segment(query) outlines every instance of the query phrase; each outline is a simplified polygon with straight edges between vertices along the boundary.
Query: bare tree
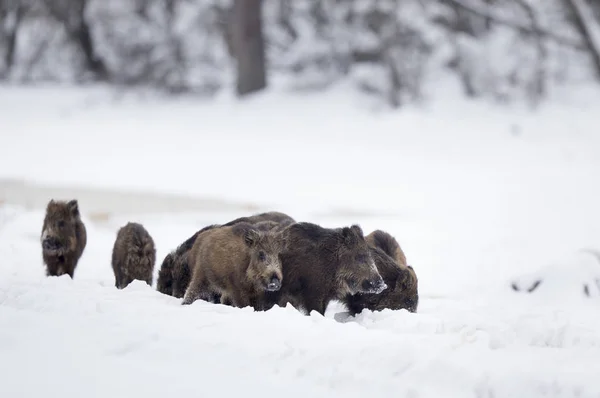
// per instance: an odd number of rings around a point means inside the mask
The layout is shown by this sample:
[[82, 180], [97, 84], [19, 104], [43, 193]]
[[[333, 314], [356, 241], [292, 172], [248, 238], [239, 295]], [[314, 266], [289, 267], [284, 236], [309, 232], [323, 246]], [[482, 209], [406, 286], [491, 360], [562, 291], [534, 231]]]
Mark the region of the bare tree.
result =
[[7, 76], [13, 66], [17, 42], [17, 36], [20, 24], [26, 12], [26, 2], [20, 1], [0, 0], [0, 42], [3, 38], [5, 42], [4, 63], [4, 70], [0, 70], [0, 77]]
[[236, 91], [239, 96], [243, 96], [263, 89], [267, 87], [266, 70], [266, 62], [265, 47], [262, 23], [262, 0], [235, 0], [233, 7], [233, 12], [231, 20], [231, 24], [232, 43], [237, 65], [237, 78]]
[[93, 40], [88, 22], [85, 15], [86, 8], [88, 4], [88, 0], [45, 0], [45, 4], [48, 12], [55, 20], [63, 24], [69, 38], [79, 49], [82, 53], [86, 70], [90, 71], [96, 80], [106, 80], [108, 77], [108, 71], [104, 62], [96, 53], [95, 44]]
[[546, 94], [546, 80], [547, 78], [546, 63], [548, 56], [547, 46], [542, 35], [539, 21], [534, 9], [529, 2], [529, 0], [516, 0], [516, 3], [522, 7], [530, 21], [533, 31], [532, 37], [535, 42], [537, 56], [537, 60], [535, 68], [535, 75], [532, 80], [528, 92], [530, 98], [533, 103], [537, 104], [541, 98]]

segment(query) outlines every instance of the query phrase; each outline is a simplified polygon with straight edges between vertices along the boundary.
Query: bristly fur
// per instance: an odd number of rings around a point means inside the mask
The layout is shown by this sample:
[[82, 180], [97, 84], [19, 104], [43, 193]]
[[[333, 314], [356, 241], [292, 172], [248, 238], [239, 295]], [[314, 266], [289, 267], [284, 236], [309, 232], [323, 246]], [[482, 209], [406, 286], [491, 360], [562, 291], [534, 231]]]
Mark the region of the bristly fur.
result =
[[178, 246], [177, 248], [166, 255], [159, 270], [157, 285], [157, 289], [159, 292], [179, 298], [183, 297], [191, 278], [191, 273], [188, 258], [189, 252], [192, 248], [197, 237], [205, 231], [219, 227], [218, 223], [204, 227], [195, 233], [189, 238]]
[[270, 221], [279, 224], [280, 229], [289, 225], [295, 223], [295, 220], [287, 214], [280, 212], [273, 211], [269, 212], [265, 212], [235, 219], [223, 225], [224, 226], [231, 226], [241, 222], [245, 222], [250, 224], [255, 225], [262, 222], [266, 222]]
[[199, 299], [211, 302], [215, 302], [215, 297], [220, 297], [219, 302], [237, 307], [251, 306], [256, 309], [263, 307], [263, 296], [265, 291], [271, 289], [279, 289], [282, 282], [282, 272], [279, 254], [285, 246], [284, 236], [280, 233], [271, 231], [260, 231], [250, 224], [245, 222], [238, 222], [230, 226], [223, 226], [208, 231], [198, 236], [190, 253], [189, 261], [193, 268], [192, 279], [185, 293], [182, 304], [187, 305]]
[[141, 224], [133, 222], [129, 222], [118, 230], [112, 253], [112, 266], [115, 277], [115, 285], [118, 289], [122, 289], [129, 285], [133, 280], [138, 280], [145, 281], [148, 285], [152, 286], [153, 280], [153, 274], [156, 257], [156, 251], [154, 241], [146, 229]]
[[411, 312], [417, 311], [419, 301], [418, 288], [418, 280], [413, 267], [407, 265], [405, 255], [396, 239], [388, 233], [377, 229], [365, 237], [371, 249], [371, 253], [379, 271], [389, 288], [378, 295], [366, 294], [347, 295], [341, 301], [345, 304], [352, 316], [356, 315], [364, 309], [375, 311], [386, 309], [396, 310], [405, 309]]
[[60, 201], [50, 200], [47, 205], [45, 217], [43, 223], [40, 241], [42, 248], [42, 254], [47, 276], [59, 276], [67, 273], [73, 279], [75, 270], [86, 246], [87, 240], [87, 235], [85, 226], [81, 219], [78, 201], [75, 199], [68, 201]]
[[284, 283], [280, 291], [267, 294], [266, 308], [276, 305], [284, 306], [290, 302], [295, 308], [309, 314], [313, 309], [323, 315], [331, 300], [343, 298], [348, 292], [370, 291], [378, 292], [386, 287], [375, 266], [361, 228], [357, 225], [335, 229], [325, 228], [313, 223], [301, 222], [290, 225], [284, 230], [287, 242], [287, 249], [281, 256]]

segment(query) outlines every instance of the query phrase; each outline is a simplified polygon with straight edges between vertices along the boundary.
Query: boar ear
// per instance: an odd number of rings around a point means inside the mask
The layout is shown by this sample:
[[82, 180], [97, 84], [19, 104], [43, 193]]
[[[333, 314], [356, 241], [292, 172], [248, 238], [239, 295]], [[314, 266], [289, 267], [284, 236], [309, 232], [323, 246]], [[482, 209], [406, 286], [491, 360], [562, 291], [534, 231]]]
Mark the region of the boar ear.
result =
[[350, 227], [346, 227], [342, 228], [342, 235], [345, 243], [348, 245], [354, 244], [357, 240], [357, 237], [362, 238], [363, 234], [362, 233], [362, 229], [357, 225], [353, 225]]
[[349, 243], [351, 240], [352, 236], [352, 232], [350, 228], [348, 227], [343, 227], [341, 232], [344, 243]]
[[256, 244], [259, 238], [259, 234], [258, 233], [255, 229], [250, 228], [245, 231], [244, 236], [244, 241], [247, 246], [251, 248], [252, 247]]
[[350, 228], [356, 235], [360, 237], [364, 237], [363, 231], [361, 227], [359, 225], [355, 224], [350, 227]]
[[78, 216], [80, 215], [79, 211], [78, 202], [75, 198], [74, 200], [70, 200], [67, 204], [68, 208], [72, 215], [77, 217]]

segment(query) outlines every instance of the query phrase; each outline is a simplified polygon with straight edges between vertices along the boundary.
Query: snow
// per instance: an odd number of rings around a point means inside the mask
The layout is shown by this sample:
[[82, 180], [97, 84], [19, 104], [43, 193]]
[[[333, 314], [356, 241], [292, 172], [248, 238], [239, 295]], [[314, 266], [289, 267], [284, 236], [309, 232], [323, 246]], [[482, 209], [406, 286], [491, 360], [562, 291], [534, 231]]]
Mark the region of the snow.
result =
[[[224, 94], [210, 101], [119, 93], [100, 87], [60, 88], [49, 85], [25, 88], [3, 86], [0, 90], [0, 345], [0, 397], [21, 397], [45, 394], [66, 397], [127, 396], [154, 397], [183, 394], [234, 396], [284, 395], [290, 397], [355, 397], [393, 395], [413, 397], [599, 396], [598, 359], [600, 352], [599, 292], [594, 281], [600, 277], [600, 263], [584, 249], [600, 250], [598, 193], [600, 139], [595, 130], [600, 95], [596, 92], [558, 93], [534, 113], [517, 106], [500, 107], [457, 100], [455, 87], [440, 86], [440, 100], [395, 112], [369, 107], [342, 84], [323, 94], [287, 94], [274, 90], [238, 102]], [[278, 210], [331, 228], [358, 222], [367, 233], [380, 228], [396, 236], [419, 278], [420, 305], [416, 314], [400, 311], [365, 312], [352, 319], [339, 304], [331, 305], [326, 314], [305, 316], [288, 306], [260, 313], [201, 302], [188, 306], [139, 282], [121, 291], [115, 289], [109, 258], [117, 229], [128, 221], [142, 222], [156, 241], [158, 261], [199, 228], [263, 210]], [[88, 244], [73, 279], [44, 277], [39, 240], [45, 202], [57, 197], [77, 197], [88, 232]], [[513, 291], [511, 283], [527, 288], [537, 277], [545, 280], [532, 294]], [[583, 294], [584, 282], [593, 291], [590, 298]]]

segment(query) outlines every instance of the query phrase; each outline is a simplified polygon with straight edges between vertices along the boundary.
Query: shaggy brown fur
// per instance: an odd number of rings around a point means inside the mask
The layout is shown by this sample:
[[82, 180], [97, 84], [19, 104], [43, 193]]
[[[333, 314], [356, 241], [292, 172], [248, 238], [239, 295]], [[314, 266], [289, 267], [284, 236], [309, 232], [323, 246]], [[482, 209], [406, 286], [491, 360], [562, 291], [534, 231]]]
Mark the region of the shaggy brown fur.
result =
[[275, 304], [284, 306], [289, 302], [296, 308], [309, 314], [313, 309], [323, 315], [330, 301], [334, 299], [341, 299], [349, 293], [366, 292], [377, 294], [384, 290], [386, 286], [374, 263], [361, 228], [357, 225], [334, 229], [324, 228], [315, 224], [303, 222], [290, 225], [284, 231], [287, 241], [287, 250], [281, 254], [284, 282], [281, 291], [267, 294], [267, 308]]
[[172, 274], [173, 266], [174, 254], [174, 250], [166, 255], [159, 269], [156, 290], [161, 293], [168, 295], [172, 295], [172, 290], [173, 278]]
[[199, 235], [190, 254], [193, 271], [192, 279], [185, 294], [182, 304], [190, 304], [199, 298], [213, 303], [216, 295], [220, 295], [222, 303], [229, 303], [236, 307], [243, 307], [251, 305], [255, 307], [262, 307], [262, 297], [265, 291], [276, 291], [280, 289], [282, 281], [282, 272], [279, 254], [285, 247], [285, 242], [281, 233], [259, 231], [250, 224], [245, 222], [240, 222], [233, 225], [216, 228]]
[[418, 291], [418, 280], [413, 268], [406, 264], [406, 258], [396, 239], [385, 231], [377, 230], [365, 237], [370, 246], [372, 254], [378, 269], [388, 286], [386, 290], [379, 295], [363, 294], [347, 295], [342, 301], [353, 316], [359, 313], [366, 308], [373, 311], [379, 311], [387, 308], [393, 310], [406, 309], [411, 312], [416, 312], [419, 300]]
[[188, 261], [188, 253], [192, 248], [197, 236], [207, 230], [215, 228], [220, 225], [210, 225], [198, 231], [172, 251], [165, 256], [158, 275], [157, 288], [159, 292], [179, 298], [183, 297], [191, 278], [191, 273]]
[[43, 260], [46, 266], [46, 276], [60, 276], [67, 273], [72, 279], [79, 260], [86, 246], [87, 240], [87, 234], [85, 226], [81, 219], [77, 200], [63, 201], [58, 201], [50, 200], [47, 206], [40, 239], [41, 243]]
[[138, 280], [145, 281], [148, 285], [152, 286], [153, 280], [153, 274], [156, 257], [156, 251], [153, 239], [146, 229], [140, 223], [129, 222], [118, 230], [112, 253], [112, 266], [115, 277], [115, 285], [118, 289], [122, 289], [126, 287], [134, 280]]
[[371, 247], [378, 247], [391, 257], [397, 262], [400, 267], [407, 267], [406, 257], [398, 242], [393, 236], [386, 232], [381, 230], [375, 230], [364, 238]]
[[283, 231], [286, 227], [290, 225], [291, 224], [286, 222], [282, 223], [279, 223], [275, 221], [261, 221], [254, 224], [252, 224], [257, 230], [264, 231], [273, 231], [278, 232]]
[[273, 211], [261, 213], [246, 217], [241, 217], [233, 220], [223, 225], [224, 226], [231, 226], [241, 222], [244, 222], [255, 225], [262, 222], [266, 222], [271, 221], [278, 224], [282, 227], [295, 223], [294, 219], [288, 215], [280, 212]]

